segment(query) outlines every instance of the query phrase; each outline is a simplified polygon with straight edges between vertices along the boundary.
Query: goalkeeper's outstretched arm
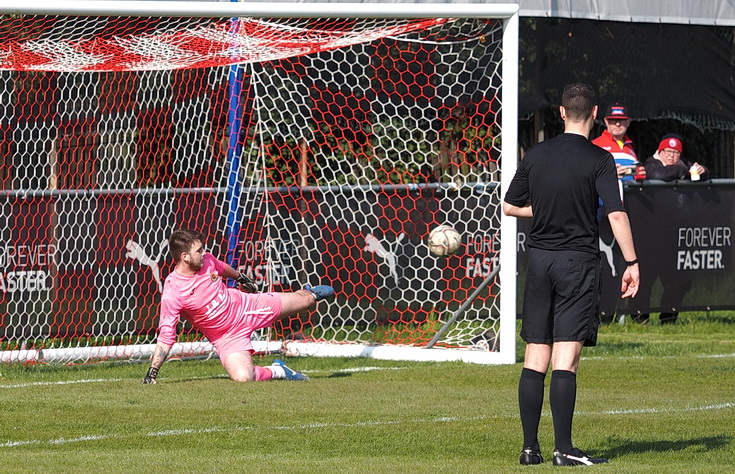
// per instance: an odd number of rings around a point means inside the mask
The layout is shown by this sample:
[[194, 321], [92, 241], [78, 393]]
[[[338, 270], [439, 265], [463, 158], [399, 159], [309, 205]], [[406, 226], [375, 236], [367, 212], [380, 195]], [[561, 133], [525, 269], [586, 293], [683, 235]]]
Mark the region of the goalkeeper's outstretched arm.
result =
[[226, 265], [225, 269], [222, 273], [222, 276], [235, 280], [240, 286], [242, 290], [248, 293], [258, 293], [258, 288], [254, 281], [250, 278], [243, 272], [235, 269], [229, 265]]
[[144, 384], [153, 384], [157, 383], [156, 379], [160, 368], [167, 358], [171, 348], [171, 346], [158, 342], [151, 361], [151, 365], [146, 374], [142, 382]]

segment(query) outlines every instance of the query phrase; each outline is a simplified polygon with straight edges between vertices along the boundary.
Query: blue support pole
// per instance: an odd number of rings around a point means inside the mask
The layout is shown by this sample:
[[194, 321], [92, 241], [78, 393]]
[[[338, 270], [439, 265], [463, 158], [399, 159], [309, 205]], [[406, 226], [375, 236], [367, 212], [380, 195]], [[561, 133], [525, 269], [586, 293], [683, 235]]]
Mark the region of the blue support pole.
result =
[[[226, 198], [228, 206], [226, 231], [228, 243], [226, 260], [233, 268], [237, 268], [239, 261], [237, 250], [241, 224], [240, 204], [241, 190], [239, 179], [239, 172], [242, 147], [240, 143], [240, 134], [242, 123], [242, 105], [240, 100], [242, 87], [242, 71], [238, 65], [232, 65], [230, 69], [228, 80], [228, 97], [229, 101], [228, 114], [228, 143], [227, 158], [229, 166], [227, 190]], [[237, 26], [238, 19], [233, 17], [233, 28]], [[230, 0], [234, 3], [238, 0]]]

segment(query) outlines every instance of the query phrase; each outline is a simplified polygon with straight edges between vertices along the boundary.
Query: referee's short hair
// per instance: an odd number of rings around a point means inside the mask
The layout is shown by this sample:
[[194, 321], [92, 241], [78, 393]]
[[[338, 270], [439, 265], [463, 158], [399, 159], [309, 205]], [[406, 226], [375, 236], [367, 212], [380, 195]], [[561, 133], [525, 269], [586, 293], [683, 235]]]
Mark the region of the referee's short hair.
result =
[[573, 121], [582, 121], [588, 119], [592, 114], [594, 108], [597, 104], [597, 98], [595, 93], [591, 86], [583, 83], [573, 83], [565, 86], [562, 96], [562, 105], [565, 110], [567, 118]]

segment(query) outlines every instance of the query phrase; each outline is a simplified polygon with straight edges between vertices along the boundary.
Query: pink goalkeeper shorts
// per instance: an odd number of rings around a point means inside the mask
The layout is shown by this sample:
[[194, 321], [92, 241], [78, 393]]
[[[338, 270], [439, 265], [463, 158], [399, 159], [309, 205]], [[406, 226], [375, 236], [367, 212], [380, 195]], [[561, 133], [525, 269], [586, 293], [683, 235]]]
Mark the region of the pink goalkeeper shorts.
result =
[[219, 338], [210, 342], [214, 345], [223, 364], [230, 354], [243, 351], [254, 352], [251, 339], [252, 334], [255, 330], [271, 327], [281, 314], [282, 303], [280, 295], [275, 293], [248, 294], [239, 291], [235, 294], [241, 295], [240, 301], [233, 300], [233, 304], [239, 305], [238, 317], [229, 330]]

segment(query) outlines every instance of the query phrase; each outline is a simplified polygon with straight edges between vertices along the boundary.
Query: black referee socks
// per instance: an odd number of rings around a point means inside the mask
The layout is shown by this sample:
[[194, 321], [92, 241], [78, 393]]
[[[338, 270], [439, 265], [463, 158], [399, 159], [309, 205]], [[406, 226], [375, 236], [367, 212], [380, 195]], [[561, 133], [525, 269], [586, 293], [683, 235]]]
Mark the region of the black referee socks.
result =
[[520, 414], [524, 438], [524, 448], [529, 448], [539, 451], [538, 435], [538, 431], [544, 396], [544, 387], [545, 373], [541, 373], [524, 367], [520, 376], [518, 391]]
[[552, 413], [556, 448], [560, 452], [565, 453], [570, 452], [573, 448], [571, 439], [572, 431], [572, 423], [576, 399], [576, 375], [574, 372], [562, 370], [553, 370], [551, 380], [549, 398]]

